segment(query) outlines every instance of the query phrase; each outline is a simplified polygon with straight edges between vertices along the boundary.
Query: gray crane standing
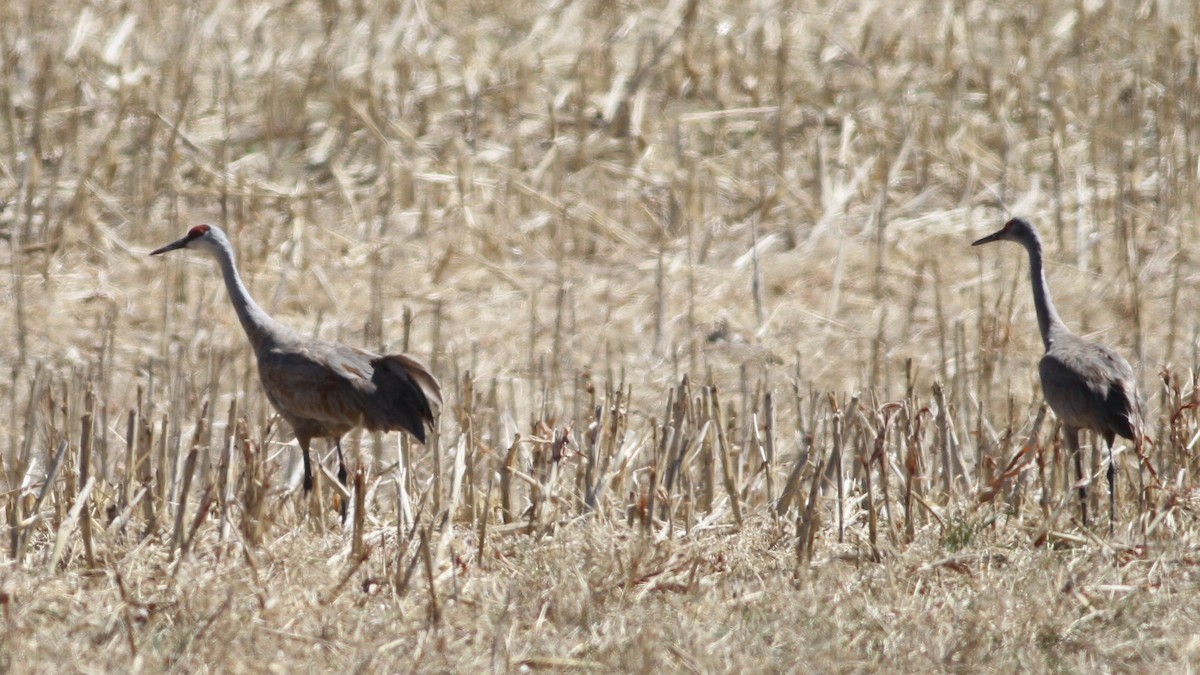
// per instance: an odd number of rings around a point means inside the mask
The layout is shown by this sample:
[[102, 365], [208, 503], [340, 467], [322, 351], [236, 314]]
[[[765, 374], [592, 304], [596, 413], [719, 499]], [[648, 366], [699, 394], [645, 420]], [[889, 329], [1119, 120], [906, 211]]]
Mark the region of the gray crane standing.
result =
[[1110, 348], [1075, 335], [1064, 325], [1051, 300], [1044, 273], [1041, 240], [1035, 227], [1024, 219], [1015, 218], [1008, 221], [1001, 230], [973, 242], [973, 246], [1001, 240], [1013, 241], [1024, 246], [1029, 254], [1031, 279], [1037, 319], [1045, 351], [1039, 365], [1039, 373], [1045, 400], [1062, 422], [1064, 434], [1076, 466], [1083, 525], [1087, 525], [1087, 499], [1078, 439], [1079, 430], [1091, 430], [1103, 436], [1108, 446], [1109, 462], [1107, 473], [1109, 487], [1110, 529], [1115, 519], [1115, 469], [1112, 453], [1113, 438], [1118, 435], [1139, 444], [1142, 424], [1142, 402], [1137, 391], [1133, 370], [1126, 360]]
[[331, 438], [337, 449], [340, 481], [346, 483], [346, 470], [339, 438], [357, 426], [372, 431], [404, 430], [424, 444], [426, 424], [431, 427], [442, 402], [439, 382], [419, 360], [404, 354], [379, 355], [365, 350], [303, 336], [272, 318], [252, 300], [238, 273], [229, 239], [219, 228], [211, 225], [197, 225], [181, 239], [151, 252], [154, 256], [184, 248], [205, 250], [218, 261], [231, 302], [255, 352], [261, 383], [272, 406], [291, 426], [303, 453], [305, 492], [311, 491], [313, 478], [309, 449], [312, 438]]

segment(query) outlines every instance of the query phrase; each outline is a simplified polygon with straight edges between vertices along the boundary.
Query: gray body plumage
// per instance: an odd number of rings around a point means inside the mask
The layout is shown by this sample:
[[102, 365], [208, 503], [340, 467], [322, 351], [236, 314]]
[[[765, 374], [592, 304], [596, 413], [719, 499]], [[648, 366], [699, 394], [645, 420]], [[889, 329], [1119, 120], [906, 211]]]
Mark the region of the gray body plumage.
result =
[[219, 228], [203, 225], [192, 228], [186, 237], [152, 252], [152, 256], [181, 248], [198, 248], [209, 252], [218, 262], [233, 306], [255, 352], [260, 380], [270, 403], [291, 426], [303, 452], [306, 490], [313, 482], [308, 448], [313, 438], [329, 438], [338, 446], [339, 477], [345, 482], [345, 469], [340, 447], [340, 436], [359, 426], [371, 431], [405, 430], [424, 444], [426, 425], [431, 425], [442, 403], [439, 383], [421, 361], [404, 354], [382, 355], [337, 343], [305, 337], [270, 317], [251, 298], [238, 274], [229, 240]]
[[381, 355], [331, 342], [287, 337], [266, 342], [256, 353], [260, 377], [269, 400], [299, 436], [336, 438], [359, 426], [371, 431], [406, 430], [420, 441], [425, 442], [424, 422], [433, 418], [432, 398], [436, 399], [437, 383], [419, 361], [404, 355]]
[[1067, 442], [1073, 453], [1081, 484], [1080, 493], [1083, 522], [1087, 522], [1086, 489], [1082, 484], [1082, 468], [1078, 446], [1078, 431], [1091, 430], [1102, 436], [1108, 445], [1110, 456], [1108, 475], [1110, 491], [1110, 517], [1115, 518], [1115, 469], [1112, 462], [1111, 447], [1116, 435], [1138, 442], [1142, 420], [1142, 404], [1136, 388], [1134, 371], [1126, 360], [1108, 347], [1075, 335], [1063, 323], [1051, 299], [1044, 274], [1041, 240], [1035, 228], [1023, 219], [1011, 219], [1000, 231], [976, 241], [973, 245], [1005, 240], [1021, 243], [1029, 254], [1030, 274], [1036, 312], [1045, 353], [1039, 364], [1039, 373], [1045, 400], [1061, 421]]
[[1040, 361], [1039, 372], [1045, 398], [1065, 427], [1096, 431], [1111, 445], [1116, 435], [1134, 441], [1140, 424], [1139, 402], [1133, 385], [1134, 373], [1127, 361], [1107, 347], [1070, 335], [1056, 342]]

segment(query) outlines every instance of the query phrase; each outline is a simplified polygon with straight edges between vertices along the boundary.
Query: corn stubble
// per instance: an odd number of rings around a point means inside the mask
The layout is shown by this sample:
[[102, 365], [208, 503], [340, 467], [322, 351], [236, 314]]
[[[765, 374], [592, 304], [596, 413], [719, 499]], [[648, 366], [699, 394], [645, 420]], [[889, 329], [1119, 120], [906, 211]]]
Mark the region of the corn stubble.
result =
[[[111, 8], [68, 2], [47, 13], [14, 2], [0, 10], [0, 237], [4, 264], [0, 404], [0, 669], [335, 669], [570, 670], [1153, 669], [1195, 660], [1198, 436], [1200, 297], [1186, 245], [1197, 236], [1195, 17], [1135, 3], [1025, 3], [1002, 17], [983, 4], [709, 4], [692, 0], [655, 8], [588, 3], [224, 5], [206, 10], [137, 2]], [[400, 434], [348, 435], [349, 491], [330, 475], [326, 452], [311, 497], [301, 491], [297, 450], [261, 393], [251, 356], [213, 271], [201, 264], [144, 260], [149, 245], [204, 219], [231, 233], [249, 285], [271, 313], [324, 339], [425, 355], [447, 390], [444, 413], [425, 447]], [[1046, 235], [1050, 277], [1065, 318], [1130, 355], [1149, 403], [1145, 457], [1118, 445], [1117, 530], [1081, 528], [1066, 449], [1036, 386], [1037, 337], [1024, 269], [1015, 257], [972, 251], [968, 242], [1002, 222], [1001, 205], [1037, 221]], [[1100, 443], [1085, 443], [1093, 513], [1107, 500]]]

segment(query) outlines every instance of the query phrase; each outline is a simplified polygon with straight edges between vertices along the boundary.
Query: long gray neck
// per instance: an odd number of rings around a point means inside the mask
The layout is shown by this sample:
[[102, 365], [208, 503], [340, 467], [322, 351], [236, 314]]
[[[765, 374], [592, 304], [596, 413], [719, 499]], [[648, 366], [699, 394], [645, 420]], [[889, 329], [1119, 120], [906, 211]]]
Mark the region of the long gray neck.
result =
[[1031, 279], [1036, 315], [1045, 350], [1049, 351], [1056, 337], [1069, 331], [1063, 323], [1051, 299], [1044, 272], [1041, 241], [1035, 237], [1024, 242], [1026, 248], [1029, 254]]
[[242, 281], [229, 248], [225, 246], [211, 249], [219, 264], [228, 293], [239, 319], [253, 347], [257, 351], [266, 343], [272, 341], [286, 329], [263, 311], [251, 297]]

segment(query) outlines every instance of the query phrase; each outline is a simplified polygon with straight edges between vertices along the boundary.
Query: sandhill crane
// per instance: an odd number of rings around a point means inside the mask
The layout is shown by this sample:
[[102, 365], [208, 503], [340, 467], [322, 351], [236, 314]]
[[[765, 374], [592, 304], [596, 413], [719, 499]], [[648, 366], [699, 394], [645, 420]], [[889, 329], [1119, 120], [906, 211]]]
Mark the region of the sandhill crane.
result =
[[1078, 441], [1078, 432], [1085, 429], [1094, 431], [1104, 437], [1109, 451], [1108, 479], [1109, 487], [1110, 529], [1115, 519], [1115, 470], [1112, 453], [1112, 445], [1116, 434], [1139, 444], [1142, 402], [1137, 391], [1133, 370], [1126, 360], [1110, 348], [1075, 335], [1064, 325], [1051, 300], [1044, 273], [1041, 240], [1035, 227], [1024, 219], [1015, 218], [1008, 221], [1001, 230], [973, 242], [973, 246], [1001, 240], [1013, 241], [1024, 246], [1029, 254], [1030, 271], [1036, 315], [1045, 351], [1039, 365], [1039, 373], [1045, 400], [1062, 422], [1064, 434], [1073, 456], [1080, 484], [1079, 491], [1083, 524], [1087, 524], [1086, 490]]
[[204, 250], [218, 261], [228, 294], [256, 356], [260, 380], [270, 403], [290, 425], [303, 452], [304, 490], [311, 491], [313, 478], [309, 449], [312, 438], [330, 438], [338, 451], [339, 479], [345, 486], [346, 472], [340, 441], [342, 435], [360, 426], [372, 431], [404, 430], [424, 444], [426, 425], [431, 426], [442, 403], [439, 382], [418, 359], [404, 354], [379, 355], [365, 350], [303, 336], [272, 318], [253, 301], [239, 275], [229, 240], [219, 228], [211, 225], [196, 225], [182, 238], [150, 253], [156, 255], [183, 248]]

